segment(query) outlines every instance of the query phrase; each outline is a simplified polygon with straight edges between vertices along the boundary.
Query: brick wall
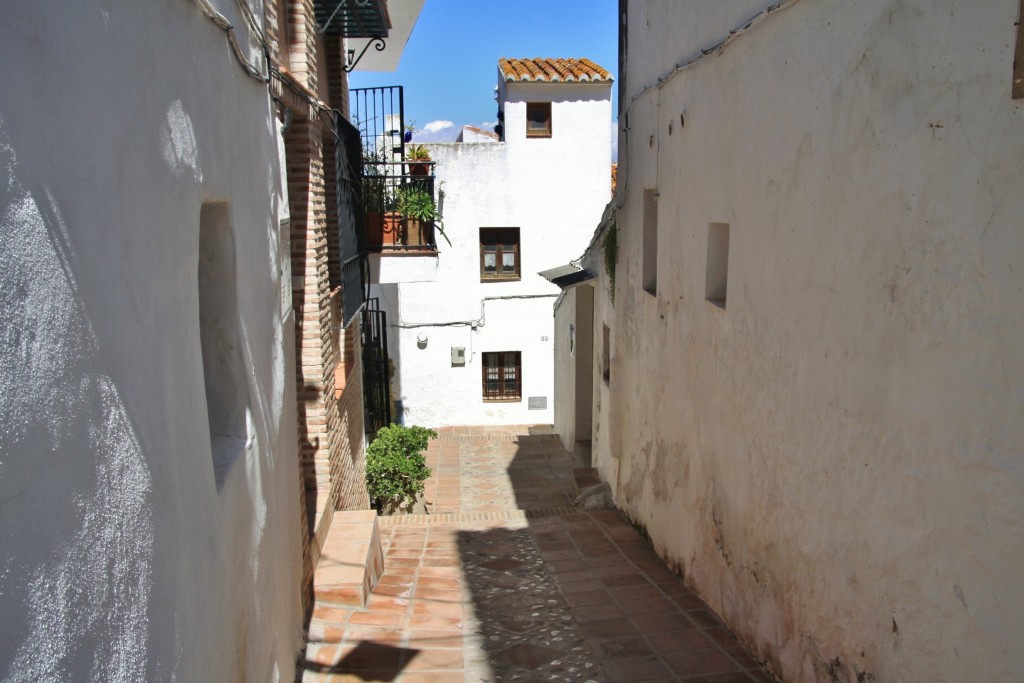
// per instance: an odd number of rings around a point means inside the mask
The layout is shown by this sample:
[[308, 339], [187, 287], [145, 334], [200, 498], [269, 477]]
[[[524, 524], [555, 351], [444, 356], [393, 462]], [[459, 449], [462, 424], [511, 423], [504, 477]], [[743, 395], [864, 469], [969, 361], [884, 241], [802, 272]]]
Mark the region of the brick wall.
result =
[[[341, 335], [340, 324], [340, 289], [330, 290], [330, 268], [340, 269], [333, 177], [334, 167], [334, 140], [332, 131], [312, 115], [308, 107], [296, 106], [296, 96], [286, 88], [276, 88], [292, 110], [293, 120], [285, 138], [292, 249], [292, 275], [302, 283], [293, 286], [293, 305], [296, 315], [296, 371], [302, 508], [300, 512], [304, 570], [302, 596], [307, 612], [312, 607], [312, 580], [318, 553], [317, 537], [323, 537], [336, 509], [368, 509], [365, 481], [362, 380], [358, 318]], [[318, 82], [315, 25], [312, 0], [271, 0], [265, 4], [265, 20], [272, 55], [288, 72], [284, 77], [309, 96], [315, 97]], [[325, 45], [332, 99], [339, 99], [333, 106], [347, 113], [347, 76], [340, 67], [344, 43], [334, 38]]]

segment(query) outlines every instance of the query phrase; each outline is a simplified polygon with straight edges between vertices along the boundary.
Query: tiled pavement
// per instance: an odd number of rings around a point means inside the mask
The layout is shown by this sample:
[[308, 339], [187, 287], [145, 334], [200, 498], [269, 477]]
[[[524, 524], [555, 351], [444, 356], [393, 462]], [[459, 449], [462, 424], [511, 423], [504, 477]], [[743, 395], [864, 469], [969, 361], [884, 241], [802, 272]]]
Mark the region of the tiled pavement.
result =
[[661, 561], [618, 511], [579, 513], [570, 510], [573, 460], [546, 428], [443, 428], [426, 455], [435, 474], [426, 485], [431, 514], [380, 518], [380, 531], [386, 554], [385, 571], [364, 610], [316, 603], [302, 673], [302, 681], [490, 682], [495, 681], [699, 681], [705, 683], [746, 683], [771, 681], [704, 604]]

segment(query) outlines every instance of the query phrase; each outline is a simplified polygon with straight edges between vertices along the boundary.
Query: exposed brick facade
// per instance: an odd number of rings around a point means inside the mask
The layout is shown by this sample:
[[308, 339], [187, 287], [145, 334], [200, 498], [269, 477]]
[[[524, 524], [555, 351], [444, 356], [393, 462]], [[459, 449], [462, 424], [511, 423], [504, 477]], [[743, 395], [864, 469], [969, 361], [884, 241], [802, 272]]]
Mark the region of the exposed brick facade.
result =
[[[296, 315], [296, 370], [302, 502], [301, 519], [304, 562], [303, 602], [308, 611], [312, 604], [312, 579], [320, 545], [336, 509], [351, 510], [368, 508], [365, 478], [362, 373], [358, 317], [341, 334], [340, 289], [332, 290], [331, 283], [340, 284], [340, 277], [330, 277], [340, 273], [334, 188], [334, 139], [327, 114], [318, 119], [316, 110], [303, 99], [318, 99], [317, 44], [312, 0], [270, 0], [265, 5], [267, 34], [273, 56], [287, 84], [275, 83], [272, 92], [292, 111], [292, 123], [285, 136], [286, 160], [292, 246], [293, 304]], [[330, 102], [324, 103], [347, 114], [347, 76], [341, 68], [343, 42], [329, 38], [324, 45]]]

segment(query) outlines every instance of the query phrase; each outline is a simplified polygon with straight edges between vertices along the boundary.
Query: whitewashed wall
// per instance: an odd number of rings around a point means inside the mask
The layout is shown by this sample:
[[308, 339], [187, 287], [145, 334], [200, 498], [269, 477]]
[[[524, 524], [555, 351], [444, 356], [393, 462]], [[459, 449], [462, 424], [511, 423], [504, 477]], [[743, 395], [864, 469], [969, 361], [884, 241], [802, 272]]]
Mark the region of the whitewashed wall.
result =
[[[390, 325], [391, 354], [397, 368], [396, 397], [403, 402], [406, 422], [426, 425], [551, 423], [553, 419], [553, 303], [559, 289], [536, 274], [580, 257], [610, 195], [610, 84], [509, 84], [505, 107], [506, 143], [430, 143], [443, 200], [444, 223], [451, 247], [439, 236], [437, 282], [406, 283], [380, 289]], [[522, 280], [515, 282], [479, 282], [479, 229], [483, 227], [520, 227]], [[483, 402], [481, 393], [481, 351], [522, 351], [523, 399], [515, 403]], [[525, 101], [552, 100], [553, 138], [525, 139]], [[451, 367], [451, 346], [466, 347], [468, 363], [463, 367]], [[528, 397], [546, 397], [546, 409], [529, 410]], [[429, 337], [425, 349], [416, 341], [421, 334]]]
[[[1024, 106], [1010, 97], [1017, 3], [907, 0], [800, 2], [774, 14], [724, 51], [637, 98], [622, 122], [617, 298], [600, 300], [595, 325], [607, 314], [613, 325], [612, 382], [595, 407], [595, 459], [616, 488], [616, 499], [746, 643], [788, 681], [1013, 681], [1024, 666], [1024, 597], [1019, 574], [1024, 562], [1024, 343], [1024, 231]], [[627, 106], [640, 89], [724, 36], [769, 2], [664, 1], [628, 3]], [[726, 309], [705, 302], [708, 227], [715, 221], [731, 225]], [[658, 294], [641, 290], [643, 189], [658, 191]]]
[[[283, 206], [279, 138], [266, 87], [241, 72], [221, 31], [191, 2], [171, 2], [16, 0], [5, 5], [0, 30], [0, 59], [5, 71], [0, 103], [0, 615], [0, 678], [11, 681], [292, 680], [301, 631], [299, 515], [291, 314], [282, 319], [278, 269], [278, 223]], [[204, 201], [227, 201], [234, 243], [241, 354], [248, 377], [250, 443], [217, 491], [211, 455], [200, 343], [197, 281], [200, 213]], [[245, 26], [234, 2], [213, 2], [238, 27]]]

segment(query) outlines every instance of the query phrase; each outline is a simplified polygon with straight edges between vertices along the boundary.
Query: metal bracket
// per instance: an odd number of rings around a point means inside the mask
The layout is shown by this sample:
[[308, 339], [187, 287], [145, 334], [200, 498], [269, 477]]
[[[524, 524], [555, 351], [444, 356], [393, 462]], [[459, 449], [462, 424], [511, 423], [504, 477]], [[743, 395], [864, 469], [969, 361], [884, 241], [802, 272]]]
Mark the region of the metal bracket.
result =
[[348, 64], [343, 66], [343, 70], [348, 73], [354, 70], [371, 45], [373, 45], [376, 51], [381, 52], [386, 48], [386, 41], [381, 37], [376, 37], [369, 40], [357, 57], [353, 61], [352, 56], [355, 50], [349, 50], [348, 55]]

